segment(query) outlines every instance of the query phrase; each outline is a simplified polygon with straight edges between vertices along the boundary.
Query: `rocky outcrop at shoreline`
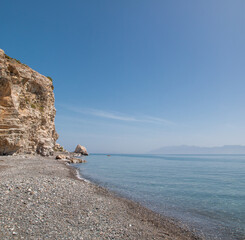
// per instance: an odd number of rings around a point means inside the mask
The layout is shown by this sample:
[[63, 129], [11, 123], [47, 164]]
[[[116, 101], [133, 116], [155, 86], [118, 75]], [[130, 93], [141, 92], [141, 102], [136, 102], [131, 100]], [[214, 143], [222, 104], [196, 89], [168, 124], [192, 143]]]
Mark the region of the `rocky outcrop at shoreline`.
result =
[[54, 96], [52, 79], [45, 77], [19, 61], [8, 56], [0, 48], [0, 155], [7, 155], [17, 153], [37, 153], [44, 156], [53, 155], [53, 148], [58, 137], [58, 134], [56, 133], [54, 121], [56, 112], [54, 105]]
[[78, 144], [74, 152], [76, 153], [80, 153], [79, 154], [87, 156], [88, 154], [87, 149], [83, 146], [79, 144]]
[[66, 155], [60, 154], [56, 156], [56, 160], [60, 160], [66, 163], [76, 163], [74, 164], [79, 163], [86, 163], [86, 160], [84, 160], [80, 158], [76, 158], [70, 155], [71, 154]]

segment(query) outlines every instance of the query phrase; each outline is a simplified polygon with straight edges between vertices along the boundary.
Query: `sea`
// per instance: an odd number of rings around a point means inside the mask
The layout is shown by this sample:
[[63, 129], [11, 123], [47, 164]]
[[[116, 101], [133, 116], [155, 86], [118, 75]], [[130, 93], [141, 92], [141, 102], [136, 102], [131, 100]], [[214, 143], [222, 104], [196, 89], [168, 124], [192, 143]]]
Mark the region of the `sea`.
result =
[[75, 164], [78, 169], [82, 177], [90, 181], [106, 188], [124, 197], [140, 203], [144, 206], [156, 212], [173, 219], [199, 234], [207, 239], [220, 239], [224, 240], [237, 239], [245, 239], [245, 155], [150, 155], [128, 154], [92, 154], [86, 158], [87, 164]]

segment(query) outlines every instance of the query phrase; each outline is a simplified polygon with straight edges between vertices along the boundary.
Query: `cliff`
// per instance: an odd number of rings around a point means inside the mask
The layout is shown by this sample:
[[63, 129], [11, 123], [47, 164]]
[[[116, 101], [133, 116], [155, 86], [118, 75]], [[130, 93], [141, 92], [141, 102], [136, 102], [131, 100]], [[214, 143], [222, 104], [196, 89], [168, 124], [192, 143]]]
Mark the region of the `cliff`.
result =
[[16, 60], [9, 57], [0, 48], [0, 155], [6, 155], [16, 153], [36, 153], [47, 156], [53, 154], [53, 148], [58, 137], [56, 132], [54, 123], [56, 111], [54, 104], [54, 97], [52, 80], [42, 75]]

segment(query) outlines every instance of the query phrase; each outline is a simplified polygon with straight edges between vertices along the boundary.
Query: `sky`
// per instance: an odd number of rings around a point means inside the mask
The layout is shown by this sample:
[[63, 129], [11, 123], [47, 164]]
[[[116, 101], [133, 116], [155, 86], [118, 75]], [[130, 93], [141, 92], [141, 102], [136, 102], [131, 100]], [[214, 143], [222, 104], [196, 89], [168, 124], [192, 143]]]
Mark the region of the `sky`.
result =
[[245, 97], [245, 0], [239, 0], [116, 0], [50, 0], [34, 1], [29, 0], [17, 1], [1, 1], [0, 28], [0, 47], [8, 55], [19, 60], [44, 75], [52, 77], [54, 82], [55, 104], [57, 110], [56, 125], [59, 136], [58, 142], [71, 151], [79, 144], [86, 146], [89, 152], [98, 153], [145, 153], [164, 146], [180, 145], [215, 146], [238, 144], [245, 145], [245, 113], [244, 109]]

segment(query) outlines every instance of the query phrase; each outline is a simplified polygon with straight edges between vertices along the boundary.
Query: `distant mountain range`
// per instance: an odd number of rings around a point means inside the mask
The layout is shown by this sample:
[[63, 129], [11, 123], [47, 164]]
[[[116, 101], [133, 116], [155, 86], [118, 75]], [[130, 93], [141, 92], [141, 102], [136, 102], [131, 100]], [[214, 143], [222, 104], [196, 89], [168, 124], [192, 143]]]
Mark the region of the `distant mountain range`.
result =
[[151, 154], [245, 154], [245, 146], [239, 145], [228, 145], [213, 147], [202, 147], [194, 146], [183, 145], [179, 146], [168, 146], [157, 149], [150, 151]]

